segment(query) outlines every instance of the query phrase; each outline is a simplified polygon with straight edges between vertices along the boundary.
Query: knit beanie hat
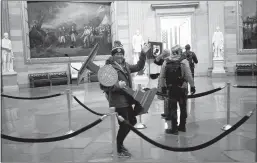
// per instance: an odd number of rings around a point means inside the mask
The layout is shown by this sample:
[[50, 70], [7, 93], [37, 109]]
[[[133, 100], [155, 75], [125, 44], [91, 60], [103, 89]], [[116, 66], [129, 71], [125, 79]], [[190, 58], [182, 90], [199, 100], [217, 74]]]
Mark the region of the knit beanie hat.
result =
[[173, 54], [178, 54], [178, 51], [182, 51], [182, 49], [180, 45], [176, 45], [172, 47], [171, 50]]
[[114, 41], [114, 43], [111, 53], [112, 56], [117, 53], [122, 53], [124, 56], [125, 52], [123, 48], [123, 46], [120, 41], [116, 40], [118, 41]]

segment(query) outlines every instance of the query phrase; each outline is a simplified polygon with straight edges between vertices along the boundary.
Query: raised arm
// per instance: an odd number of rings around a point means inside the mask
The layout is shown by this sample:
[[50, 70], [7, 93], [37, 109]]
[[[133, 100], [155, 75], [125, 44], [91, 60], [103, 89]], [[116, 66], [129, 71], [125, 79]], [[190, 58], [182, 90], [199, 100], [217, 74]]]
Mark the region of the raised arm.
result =
[[144, 68], [146, 59], [146, 54], [143, 52], [142, 51], [139, 58], [139, 62], [138, 60], [137, 64], [131, 65], [132, 64], [128, 64], [129, 70], [130, 68], [131, 73], [138, 72]]
[[162, 53], [163, 54], [161, 54], [155, 58], [154, 63], [157, 65], [161, 66], [164, 62], [164, 58], [166, 58], [170, 56], [171, 54], [169, 53], [171, 53], [168, 49], [164, 49]]
[[144, 68], [146, 59], [146, 55], [147, 53], [150, 49], [150, 44], [144, 44], [144, 45], [141, 52], [139, 59], [140, 60], [136, 63], [138, 64], [132, 65], [129, 64], [128, 66], [130, 70], [131, 73], [138, 72]]

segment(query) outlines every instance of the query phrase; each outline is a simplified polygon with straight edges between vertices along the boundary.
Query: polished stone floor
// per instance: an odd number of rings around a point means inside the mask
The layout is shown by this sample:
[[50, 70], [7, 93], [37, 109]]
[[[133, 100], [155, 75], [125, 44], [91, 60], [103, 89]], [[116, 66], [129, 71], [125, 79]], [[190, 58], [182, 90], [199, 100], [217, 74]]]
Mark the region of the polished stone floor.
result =
[[[50, 162], [54, 163], [61, 162], [72, 162], [76, 163], [95, 162], [112, 162], [111, 154], [112, 150], [111, 140], [110, 118], [107, 118], [97, 126], [77, 136], [72, 139], [56, 142], [40, 144], [11, 142], [2, 139], [2, 162]], [[235, 131], [216, 143], [208, 147], [198, 151], [188, 152], [173, 152], [164, 150], [154, 146], [145, 141], [133, 132], [131, 132], [125, 141], [125, 145], [131, 152], [133, 156], [128, 159], [119, 159], [118, 162], [171, 162], [215, 162], [254, 162], [256, 141], [256, 113], [248, 121]], [[157, 142], [167, 145], [177, 147], [185, 147], [198, 145], [212, 139], [224, 131], [220, 129], [226, 124], [227, 88], [207, 96], [194, 99], [188, 101], [188, 112], [187, 133], [181, 133], [177, 136], [164, 134], [165, 124], [160, 115], [163, 111], [163, 102], [156, 98], [152, 103], [149, 114], [142, 115], [142, 122], [148, 127], [140, 131]], [[63, 135], [69, 131], [69, 122], [66, 95], [52, 98], [39, 100], [20, 100], [3, 98], [2, 119], [2, 133], [15, 136], [31, 138], [43, 138]], [[232, 126], [252, 109], [256, 108], [256, 89], [249, 89], [235, 88], [231, 87], [230, 114]], [[98, 83], [91, 83], [78, 86], [72, 85], [72, 94], [93, 110], [104, 113], [108, 112], [108, 105], [104, 95], [100, 90]], [[222, 86], [228, 82], [232, 84], [256, 85], [256, 80], [251, 77], [234, 77], [218, 78], [196, 77], [195, 80], [197, 93], [213, 89]], [[76, 130], [96, 120], [98, 116], [94, 115], [83, 108], [74, 100], [72, 102], [71, 120], [72, 130]], [[48, 87], [21, 89], [17, 92], [5, 92], [5, 94], [24, 97], [37, 96], [42, 96], [62, 92], [64, 92], [67, 86], [53, 86], [52, 88]], [[148, 83], [148, 87], [155, 87], [158, 81], [154, 80]]]

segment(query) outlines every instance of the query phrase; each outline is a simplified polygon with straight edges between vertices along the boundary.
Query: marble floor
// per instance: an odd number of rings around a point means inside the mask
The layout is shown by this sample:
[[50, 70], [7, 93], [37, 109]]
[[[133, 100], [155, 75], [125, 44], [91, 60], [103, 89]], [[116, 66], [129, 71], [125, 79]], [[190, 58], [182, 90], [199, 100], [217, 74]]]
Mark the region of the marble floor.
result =
[[[71, 139], [56, 142], [46, 143], [22, 143], [9, 141], [2, 139], [2, 162], [50, 162], [54, 163], [61, 162], [72, 162], [76, 163], [95, 162], [112, 162], [111, 151], [112, 153], [110, 118], [107, 118], [97, 126]], [[256, 149], [256, 112], [248, 121], [235, 131], [216, 143], [208, 147], [198, 151], [188, 152], [173, 152], [164, 150], [154, 146], [145, 141], [133, 132], [130, 133], [125, 141], [125, 145], [131, 152], [133, 156], [128, 159], [119, 159], [118, 162], [171, 162], [216, 162], [254, 162]], [[165, 124], [160, 115], [163, 111], [163, 102], [155, 98], [148, 114], [142, 116], [142, 122], [148, 127], [140, 131], [150, 138], [160, 143], [175, 147], [185, 147], [198, 145], [212, 139], [224, 131], [220, 130], [226, 123], [226, 114], [227, 93], [226, 88], [215, 93], [188, 101], [188, 112], [187, 133], [181, 133], [177, 136], [164, 134]], [[3, 98], [2, 109], [2, 133], [14, 136], [32, 138], [44, 138], [63, 135], [69, 131], [69, 123], [66, 94], [55, 98], [36, 100], [20, 100]], [[230, 111], [231, 123], [233, 125], [252, 109], [256, 108], [256, 89], [244, 89], [231, 87]], [[72, 85], [72, 94], [93, 110], [104, 113], [108, 112], [108, 104], [103, 93], [99, 88], [99, 83], [87, 83], [89, 84]], [[222, 86], [228, 82], [232, 84], [256, 85], [256, 78], [248, 77], [234, 77], [218, 78], [196, 77], [195, 80], [197, 93], [213, 89]], [[73, 99], [71, 113], [71, 124], [74, 131], [96, 120], [99, 117], [91, 113], [86, 110]], [[5, 94], [24, 97], [37, 96], [42, 96], [62, 92], [64, 92], [67, 86], [59, 86], [21, 89], [17, 92], [5, 92]], [[158, 81], [154, 80], [148, 83], [147, 87], [155, 87]]]

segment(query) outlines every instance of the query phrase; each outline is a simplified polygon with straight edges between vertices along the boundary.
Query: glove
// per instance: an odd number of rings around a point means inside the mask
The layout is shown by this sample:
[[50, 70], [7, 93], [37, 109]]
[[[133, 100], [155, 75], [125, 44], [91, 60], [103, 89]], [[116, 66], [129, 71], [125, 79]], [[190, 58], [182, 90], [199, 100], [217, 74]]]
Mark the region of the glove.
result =
[[147, 53], [151, 48], [151, 45], [146, 43], [145, 43], [143, 47], [142, 46], [142, 50], [143, 54]]
[[119, 83], [118, 83], [120, 88], [124, 88], [126, 86], [126, 82], [124, 81], [119, 81]]
[[195, 94], [196, 91], [195, 87], [191, 87], [190, 92], [192, 93], [190, 94]]

